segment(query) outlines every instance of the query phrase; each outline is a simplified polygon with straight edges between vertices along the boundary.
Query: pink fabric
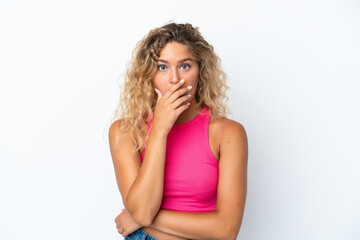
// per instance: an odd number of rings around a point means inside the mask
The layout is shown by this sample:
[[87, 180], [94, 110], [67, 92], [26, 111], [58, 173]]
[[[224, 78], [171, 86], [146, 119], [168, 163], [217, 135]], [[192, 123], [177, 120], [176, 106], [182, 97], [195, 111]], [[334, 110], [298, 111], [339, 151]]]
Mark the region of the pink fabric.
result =
[[[174, 125], [168, 135], [167, 141], [164, 177], [164, 187], [163, 198], [161, 208], [174, 211], [197, 213], [206, 212], [211, 212], [216, 211], [218, 176], [218, 164], [210, 149], [208, 138], [208, 129], [211, 112], [205, 105], [200, 114], [189, 122], [182, 124]], [[142, 155], [141, 161], [143, 161], [146, 149], [145, 149]], [[151, 125], [147, 130], [151, 131]]]

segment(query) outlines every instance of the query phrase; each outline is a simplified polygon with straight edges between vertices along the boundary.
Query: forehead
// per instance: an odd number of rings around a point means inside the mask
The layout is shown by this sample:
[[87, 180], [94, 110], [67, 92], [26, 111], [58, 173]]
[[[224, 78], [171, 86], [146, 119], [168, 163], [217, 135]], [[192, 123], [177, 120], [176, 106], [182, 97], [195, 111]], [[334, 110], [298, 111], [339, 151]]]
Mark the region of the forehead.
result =
[[160, 59], [164, 59], [169, 60], [174, 59], [172, 60], [187, 58], [193, 58], [193, 56], [189, 50], [188, 49], [186, 45], [175, 42], [170, 42], [165, 45], [160, 52], [159, 60]]

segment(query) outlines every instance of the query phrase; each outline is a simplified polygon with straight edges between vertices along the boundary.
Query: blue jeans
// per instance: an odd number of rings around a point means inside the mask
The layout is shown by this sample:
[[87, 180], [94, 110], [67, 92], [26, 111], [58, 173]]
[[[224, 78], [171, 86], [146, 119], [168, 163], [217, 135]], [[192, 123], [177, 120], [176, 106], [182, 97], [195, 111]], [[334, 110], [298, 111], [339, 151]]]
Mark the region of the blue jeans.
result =
[[147, 233], [145, 232], [144, 232], [141, 228], [137, 230], [126, 237], [125, 240], [158, 240]]

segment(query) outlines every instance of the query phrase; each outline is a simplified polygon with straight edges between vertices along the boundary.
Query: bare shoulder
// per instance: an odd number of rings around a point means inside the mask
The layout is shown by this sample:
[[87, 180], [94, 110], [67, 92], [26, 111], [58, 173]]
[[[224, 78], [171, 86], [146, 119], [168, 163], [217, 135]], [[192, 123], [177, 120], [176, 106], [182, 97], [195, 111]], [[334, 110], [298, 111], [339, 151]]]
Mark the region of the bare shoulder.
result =
[[221, 142], [225, 141], [223, 140], [228, 140], [232, 138], [241, 138], [246, 141], [247, 137], [247, 136], [245, 128], [242, 124], [234, 120], [229, 119], [225, 117], [213, 116], [215, 117], [212, 116], [210, 120], [210, 124], [215, 134], [217, 139]]
[[[113, 122], [110, 126], [108, 136], [109, 134], [109, 140], [112, 141], [116, 141], [116, 142], [125, 140], [127, 139], [131, 139], [130, 130], [126, 130], [122, 129], [123, 126], [125, 122], [123, 119], [119, 119], [119, 120]], [[141, 132], [145, 132], [143, 131], [142, 130], [147, 126], [145, 122], [139, 127], [141, 127], [141, 131]]]
[[112, 140], [127, 137], [125, 136], [129, 134], [129, 131], [121, 131], [121, 127], [122, 127], [124, 121], [121, 119], [118, 120], [112, 123], [109, 129], [109, 139]]

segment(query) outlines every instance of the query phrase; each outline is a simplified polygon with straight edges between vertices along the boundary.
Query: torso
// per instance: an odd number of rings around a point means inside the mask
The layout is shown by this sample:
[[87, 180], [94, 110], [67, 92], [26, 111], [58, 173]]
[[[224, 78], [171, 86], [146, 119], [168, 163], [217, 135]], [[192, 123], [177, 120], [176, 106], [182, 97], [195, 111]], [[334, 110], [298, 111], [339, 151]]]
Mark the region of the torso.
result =
[[[219, 163], [220, 155], [220, 151], [221, 127], [227, 120], [227, 118], [223, 117], [218, 117], [211, 115], [209, 125], [209, 143], [211, 151], [216, 159]], [[179, 237], [161, 232], [153, 228], [149, 227], [143, 227], [142, 230], [154, 237], [160, 240], [166, 239], [167, 240], [183, 240], [187, 238], [185, 238]], [[143, 122], [143, 126], [142, 127], [146, 130], [142, 132], [142, 140], [145, 142], [148, 127], [147, 123]], [[141, 156], [145, 148], [143, 145], [140, 149], [140, 156]]]

